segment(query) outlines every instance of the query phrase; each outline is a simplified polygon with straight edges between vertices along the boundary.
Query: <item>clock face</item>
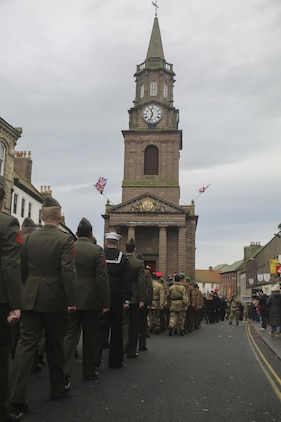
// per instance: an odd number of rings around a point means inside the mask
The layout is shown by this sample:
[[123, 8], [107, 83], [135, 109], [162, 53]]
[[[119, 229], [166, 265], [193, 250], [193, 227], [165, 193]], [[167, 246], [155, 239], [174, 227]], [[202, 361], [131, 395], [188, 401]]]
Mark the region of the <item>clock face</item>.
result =
[[151, 106], [147, 106], [143, 111], [143, 117], [144, 121], [150, 124], [154, 124], [158, 123], [161, 120], [162, 116], [162, 112], [161, 108], [155, 105], [149, 105]]

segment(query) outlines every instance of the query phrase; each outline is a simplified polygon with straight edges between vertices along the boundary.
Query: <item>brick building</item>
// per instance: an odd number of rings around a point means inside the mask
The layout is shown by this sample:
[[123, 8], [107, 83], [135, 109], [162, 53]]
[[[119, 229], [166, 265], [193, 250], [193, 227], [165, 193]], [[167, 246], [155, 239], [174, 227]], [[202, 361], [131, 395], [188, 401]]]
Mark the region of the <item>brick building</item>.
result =
[[121, 249], [124, 249], [125, 242], [131, 238], [135, 239], [138, 251], [144, 255], [145, 263], [150, 265], [153, 269], [162, 271], [164, 276], [172, 274], [176, 271], [183, 272], [195, 280], [195, 239], [198, 216], [195, 215], [194, 202], [187, 206], [180, 205], [179, 166], [179, 159], [182, 148], [182, 131], [178, 129], [179, 119], [179, 110], [174, 107], [173, 102], [174, 76], [173, 66], [165, 60], [158, 18], [155, 16], [146, 58], [144, 62], [137, 66], [135, 75], [136, 89], [133, 106], [129, 111], [129, 130], [123, 130], [124, 144], [124, 175], [122, 185], [122, 203], [115, 205], [107, 204], [104, 216], [105, 223], [104, 232], [115, 230], [121, 234]]

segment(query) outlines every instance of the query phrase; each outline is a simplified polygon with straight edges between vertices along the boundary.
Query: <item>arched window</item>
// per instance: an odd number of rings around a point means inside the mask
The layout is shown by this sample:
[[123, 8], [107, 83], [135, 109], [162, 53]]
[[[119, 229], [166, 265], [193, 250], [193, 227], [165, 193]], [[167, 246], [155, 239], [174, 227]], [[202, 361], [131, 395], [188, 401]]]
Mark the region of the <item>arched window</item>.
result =
[[3, 143], [1, 141], [0, 143], [0, 175], [4, 176], [4, 171], [5, 155], [5, 147]]
[[157, 82], [153, 81], [152, 83], [151, 81], [150, 88], [150, 95], [152, 96], [156, 96], [157, 94]]
[[141, 84], [140, 89], [140, 98], [143, 98], [144, 96], [144, 84]]
[[163, 88], [163, 94], [164, 98], [167, 98], [168, 96], [168, 87], [167, 83], [164, 83]]
[[159, 154], [158, 149], [157, 147], [153, 145], [149, 145], [145, 150], [144, 155], [144, 175], [158, 175], [158, 168]]

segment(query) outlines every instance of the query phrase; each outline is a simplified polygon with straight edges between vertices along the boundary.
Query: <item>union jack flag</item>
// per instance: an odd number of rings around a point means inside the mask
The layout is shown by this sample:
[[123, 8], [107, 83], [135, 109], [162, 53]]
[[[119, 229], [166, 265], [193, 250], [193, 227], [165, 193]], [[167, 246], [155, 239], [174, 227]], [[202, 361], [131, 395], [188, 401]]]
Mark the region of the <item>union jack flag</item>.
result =
[[99, 178], [96, 184], [95, 185], [96, 189], [101, 193], [99, 194], [103, 194], [103, 192], [107, 182], [107, 179], [103, 177], [99, 177]]
[[199, 193], [204, 193], [206, 190], [210, 185], [206, 185], [208, 186], [204, 186], [199, 189], [198, 188]]

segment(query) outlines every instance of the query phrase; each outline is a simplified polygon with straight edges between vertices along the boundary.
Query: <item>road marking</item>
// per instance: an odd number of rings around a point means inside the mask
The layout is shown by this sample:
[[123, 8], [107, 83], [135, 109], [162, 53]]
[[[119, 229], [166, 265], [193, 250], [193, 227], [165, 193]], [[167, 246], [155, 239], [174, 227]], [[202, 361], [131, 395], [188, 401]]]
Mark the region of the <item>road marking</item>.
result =
[[247, 327], [247, 337], [250, 345], [252, 349], [254, 355], [256, 359], [264, 373], [272, 388], [279, 400], [281, 401], [281, 390], [280, 392], [281, 384], [281, 379], [278, 375], [274, 370], [257, 345], [257, 344], [250, 330], [249, 324]]

